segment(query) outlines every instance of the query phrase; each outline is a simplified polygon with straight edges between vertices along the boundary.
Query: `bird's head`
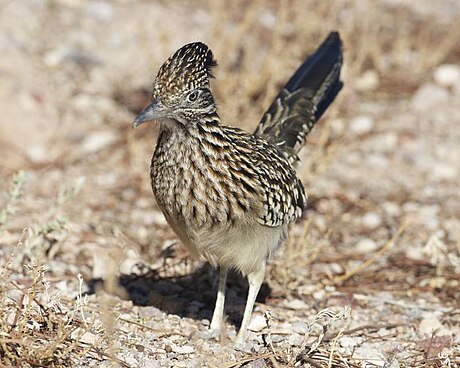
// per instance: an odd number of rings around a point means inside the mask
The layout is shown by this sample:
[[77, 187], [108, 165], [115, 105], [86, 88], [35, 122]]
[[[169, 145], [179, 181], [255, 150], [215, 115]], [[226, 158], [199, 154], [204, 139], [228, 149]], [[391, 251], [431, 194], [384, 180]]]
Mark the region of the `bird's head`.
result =
[[147, 121], [158, 120], [158, 121], [171, 120], [184, 124], [197, 120], [216, 111], [216, 106], [210, 88], [210, 78], [213, 77], [212, 68], [217, 64], [210, 49], [204, 43], [196, 42], [185, 45], [173, 54], [161, 67], [156, 77], [153, 87], [152, 101], [137, 117], [133, 123], [133, 128]]

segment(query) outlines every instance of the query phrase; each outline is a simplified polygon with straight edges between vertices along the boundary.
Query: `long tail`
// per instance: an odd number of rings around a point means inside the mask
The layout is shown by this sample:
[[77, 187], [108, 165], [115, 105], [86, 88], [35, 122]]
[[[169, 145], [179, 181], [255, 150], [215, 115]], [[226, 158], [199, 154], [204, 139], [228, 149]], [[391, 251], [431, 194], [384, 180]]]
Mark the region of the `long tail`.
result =
[[331, 32], [319, 47], [314, 54], [310, 55], [289, 80], [263, 116], [254, 133], [262, 136], [271, 143], [276, 145], [294, 158], [303, 146], [307, 135], [328, 107], [333, 101], [343, 86], [340, 75], [343, 58], [342, 51], [342, 44], [338, 32]]

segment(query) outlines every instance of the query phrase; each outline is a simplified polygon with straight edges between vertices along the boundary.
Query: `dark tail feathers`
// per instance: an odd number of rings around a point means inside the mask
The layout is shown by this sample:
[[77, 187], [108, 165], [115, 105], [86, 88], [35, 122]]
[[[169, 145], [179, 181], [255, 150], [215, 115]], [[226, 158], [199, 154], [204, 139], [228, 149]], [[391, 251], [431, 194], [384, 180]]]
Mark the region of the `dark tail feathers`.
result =
[[314, 54], [310, 55], [294, 74], [287, 83], [264, 115], [255, 132], [291, 155], [295, 156], [302, 147], [306, 136], [328, 107], [333, 101], [343, 86], [340, 75], [343, 60], [342, 45], [338, 32], [331, 32]]

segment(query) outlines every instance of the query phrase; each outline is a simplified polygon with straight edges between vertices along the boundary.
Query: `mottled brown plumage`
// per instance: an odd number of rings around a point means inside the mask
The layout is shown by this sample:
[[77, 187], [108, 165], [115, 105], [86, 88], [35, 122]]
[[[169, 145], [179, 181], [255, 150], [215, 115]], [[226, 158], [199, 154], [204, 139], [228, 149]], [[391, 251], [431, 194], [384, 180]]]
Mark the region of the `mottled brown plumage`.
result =
[[315, 54], [306, 60], [280, 93], [264, 116], [254, 134], [221, 123], [211, 91], [209, 82], [215, 62], [211, 50], [200, 42], [186, 45], [169, 58], [160, 69], [155, 80], [151, 104], [136, 118], [133, 127], [152, 119], [160, 122], [160, 133], [151, 164], [151, 176], [153, 193], [168, 222], [185, 245], [194, 256], [201, 256], [220, 269], [219, 290], [211, 328], [218, 332], [222, 324], [226, 275], [229, 268], [241, 271], [249, 280], [249, 294], [238, 341], [243, 342], [256, 296], [264, 277], [266, 261], [285, 239], [289, 224], [301, 216], [306, 203], [304, 188], [292, 165], [306, 135], [343, 86], [339, 79], [342, 60], [341, 43], [337, 33], [332, 33]]

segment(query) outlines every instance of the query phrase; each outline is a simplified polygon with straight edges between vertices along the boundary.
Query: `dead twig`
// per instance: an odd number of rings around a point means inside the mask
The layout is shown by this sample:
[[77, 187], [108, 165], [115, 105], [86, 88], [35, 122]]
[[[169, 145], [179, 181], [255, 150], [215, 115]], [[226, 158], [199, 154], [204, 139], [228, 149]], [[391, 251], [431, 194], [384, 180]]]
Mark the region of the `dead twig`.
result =
[[242, 364], [259, 359], [273, 358], [276, 356], [272, 353], [265, 353], [267, 354], [262, 354], [249, 357], [241, 359], [237, 361], [233, 362], [228, 362], [221, 366], [223, 368], [231, 368], [236, 366]]
[[335, 284], [340, 284], [347, 280], [359, 272], [363, 270], [368, 267], [394, 246], [395, 242], [405, 230], [409, 226], [409, 221], [404, 221], [397, 231], [390, 240], [388, 240], [384, 246], [372, 257], [363, 263], [351, 270], [347, 272], [343, 275], [335, 277], [332, 282]]
[[408, 326], [408, 324], [387, 324], [383, 325], [365, 325], [348, 330], [344, 331], [340, 331], [336, 333], [334, 333], [328, 336], [324, 337], [323, 341], [326, 342], [330, 341], [337, 338], [340, 334], [343, 335], [350, 335], [361, 331], [370, 330], [370, 332], [375, 331], [377, 331], [381, 329], [392, 329], [397, 327]]

